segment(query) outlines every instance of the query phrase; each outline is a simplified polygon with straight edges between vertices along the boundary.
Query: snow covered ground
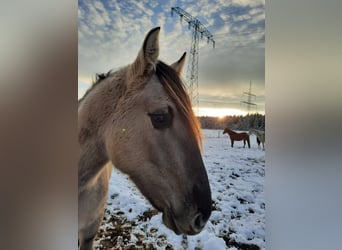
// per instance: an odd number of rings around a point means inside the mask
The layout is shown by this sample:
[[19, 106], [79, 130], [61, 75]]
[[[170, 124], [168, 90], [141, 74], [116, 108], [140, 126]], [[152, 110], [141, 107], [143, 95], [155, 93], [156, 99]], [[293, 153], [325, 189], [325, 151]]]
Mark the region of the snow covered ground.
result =
[[104, 220], [95, 243], [96, 249], [162, 249], [169, 250], [188, 249], [195, 250], [256, 249], [265, 249], [265, 202], [264, 187], [265, 165], [265, 151], [258, 148], [255, 136], [251, 135], [251, 148], [243, 148], [243, 141], [235, 141], [234, 148], [230, 148], [230, 140], [228, 135], [223, 135], [221, 130], [203, 130], [204, 138], [203, 142], [204, 146], [203, 158], [207, 171], [212, 192], [213, 210], [208, 223], [200, 234], [193, 236], [178, 236], [163, 225], [161, 214], [157, 212], [141, 194], [127, 176], [114, 169], [110, 183], [110, 187]]

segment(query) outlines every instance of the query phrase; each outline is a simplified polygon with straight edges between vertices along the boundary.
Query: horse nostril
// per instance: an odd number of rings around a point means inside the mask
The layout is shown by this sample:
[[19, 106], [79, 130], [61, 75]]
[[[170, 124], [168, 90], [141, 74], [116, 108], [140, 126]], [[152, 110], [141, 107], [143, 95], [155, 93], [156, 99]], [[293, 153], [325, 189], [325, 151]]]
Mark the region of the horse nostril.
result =
[[192, 229], [196, 232], [194, 233], [198, 233], [202, 230], [206, 223], [206, 221], [201, 213], [197, 213], [199, 214], [196, 214], [192, 222]]

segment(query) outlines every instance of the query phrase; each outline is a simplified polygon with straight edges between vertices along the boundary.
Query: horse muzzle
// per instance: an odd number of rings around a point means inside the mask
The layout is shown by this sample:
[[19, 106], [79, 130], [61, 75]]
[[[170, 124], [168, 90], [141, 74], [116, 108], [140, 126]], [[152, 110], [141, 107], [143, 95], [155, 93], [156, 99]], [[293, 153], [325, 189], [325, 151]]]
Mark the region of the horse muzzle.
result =
[[182, 216], [179, 218], [176, 217], [172, 211], [168, 211], [163, 213], [163, 221], [166, 226], [170, 229], [174, 231], [177, 235], [182, 234], [191, 235], [195, 235], [201, 232], [209, 218], [210, 214], [210, 213], [206, 215], [200, 212], [195, 213], [194, 215], [188, 216]]

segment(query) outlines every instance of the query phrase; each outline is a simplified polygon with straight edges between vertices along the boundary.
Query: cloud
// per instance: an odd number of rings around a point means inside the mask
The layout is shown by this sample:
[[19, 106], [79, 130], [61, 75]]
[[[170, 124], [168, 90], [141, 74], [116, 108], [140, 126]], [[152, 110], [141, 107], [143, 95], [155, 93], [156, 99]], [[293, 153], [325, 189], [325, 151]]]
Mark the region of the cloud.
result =
[[265, 0], [233, 0], [231, 1], [233, 5], [242, 6], [247, 6], [254, 7], [262, 5], [265, 5]]
[[82, 11], [79, 7], [78, 9], [78, 19], [83, 19], [83, 16]]
[[265, 19], [265, 13], [261, 13], [253, 16], [251, 21], [250, 22], [250, 23], [254, 23], [255, 24], [261, 22], [259, 21], [264, 21]]
[[234, 23], [235, 22], [243, 21], [251, 19], [251, 16], [248, 14], [243, 15], [233, 16]]
[[216, 43], [215, 49], [208, 45], [206, 39], [200, 40], [199, 49], [199, 82], [201, 95], [212, 95], [214, 99], [221, 94], [226, 98], [241, 98], [241, 94], [248, 89], [249, 81], [252, 80], [253, 86], [258, 96], [264, 96], [264, 62], [265, 14], [264, 1], [256, 0], [234, 0], [228, 1], [224, 0], [172, 1], [136, 1], [132, 0], [120, 1], [111, 0], [107, 1], [100, 1], [80, 0], [78, 12], [79, 28], [79, 49], [78, 53], [79, 63], [79, 78], [84, 82], [90, 82], [96, 73], [105, 72], [113, 68], [118, 68], [133, 62], [141, 46], [146, 33], [153, 27], [161, 26], [160, 43], [160, 58], [167, 63], [171, 63], [179, 59], [184, 51], [188, 51], [184, 77], [185, 77], [190, 54], [191, 36], [192, 32], [184, 21], [180, 24], [180, 17], [175, 13], [171, 16], [171, 9], [176, 3], [202, 22], [214, 36]]
[[94, 1], [93, 3], [96, 9], [101, 11], [105, 11], [104, 6], [102, 3], [103, 2], [98, 1]]

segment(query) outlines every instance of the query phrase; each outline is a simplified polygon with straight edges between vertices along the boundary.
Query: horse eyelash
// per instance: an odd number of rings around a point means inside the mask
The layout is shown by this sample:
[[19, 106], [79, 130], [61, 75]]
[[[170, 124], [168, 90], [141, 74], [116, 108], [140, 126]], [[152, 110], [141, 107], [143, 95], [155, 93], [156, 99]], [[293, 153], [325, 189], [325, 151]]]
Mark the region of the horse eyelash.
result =
[[171, 107], [169, 105], [168, 108], [167, 112], [162, 111], [158, 111], [158, 110], [154, 112], [148, 112], [147, 115], [150, 116], [156, 115], [160, 115], [171, 114], [169, 115], [173, 116], [173, 111]]

